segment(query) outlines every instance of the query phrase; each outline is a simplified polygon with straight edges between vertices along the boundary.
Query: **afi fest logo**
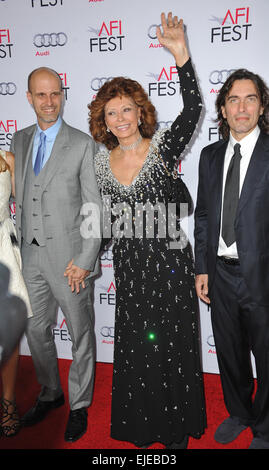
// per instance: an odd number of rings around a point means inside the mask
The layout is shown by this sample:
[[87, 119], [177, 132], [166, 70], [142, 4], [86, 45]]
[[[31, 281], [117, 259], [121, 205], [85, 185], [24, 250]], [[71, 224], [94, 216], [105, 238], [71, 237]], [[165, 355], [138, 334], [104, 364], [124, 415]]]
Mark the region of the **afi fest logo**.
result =
[[63, 72], [65, 73], [59, 73], [59, 75], [62, 81], [62, 88], [64, 92], [65, 99], [67, 100], [68, 98], [68, 91], [70, 88], [70, 86], [68, 86], [67, 73]]
[[123, 41], [125, 37], [122, 33], [123, 29], [122, 20], [111, 20], [106, 22], [104, 21], [99, 29], [89, 28], [89, 31], [95, 33], [96, 37], [90, 37], [90, 51], [91, 53], [97, 50], [99, 52], [108, 52], [121, 51], [123, 48]]
[[53, 328], [52, 332], [54, 340], [57, 336], [61, 341], [71, 341], [71, 338], [68, 331], [66, 323], [66, 319], [65, 321], [64, 317], [62, 321], [57, 328]]
[[63, 1], [65, 0], [31, 0], [31, 4], [32, 8], [37, 7], [46, 7], [55, 6], [60, 5], [58, 6], [63, 6]]
[[9, 119], [7, 120], [0, 120], [0, 147], [3, 146], [10, 146], [11, 141], [13, 133], [17, 131], [18, 130], [17, 121], [18, 120]]
[[100, 293], [99, 298], [100, 305], [105, 304], [103, 303], [110, 305], [115, 305], [115, 300], [116, 300], [115, 296], [116, 288], [114, 282], [111, 282], [109, 287], [107, 290], [107, 292], [104, 292]]
[[11, 37], [10, 30], [8, 29], [1, 28], [0, 31], [0, 59], [11, 58], [12, 56], [12, 46], [15, 44], [11, 43]]
[[224, 43], [233, 41], [248, 40], [249, 36], [249, 30], [253, 25], [249, 23], [250, 19], [250, 7], [241, 7], [243, 8], [229, 9], [225, 14], [223, 20], [219, 18], [214, 17], [213, 20], [219, 22], [221, 26], [212, 28], [211, 31], [211, 43], [217, 43], [221, 42]]
[[150, 96], [154, 95], [163, 96], [171, 96], [175, 94], [179, 89], [179, 83], [180, 83], [176, 66], [171, 66], [167, 68], [163, 67], [158, 74], [150, 73], [149, 72], [148, 76], [154, 78], [154, 80], [148, 84], [148, 95]]

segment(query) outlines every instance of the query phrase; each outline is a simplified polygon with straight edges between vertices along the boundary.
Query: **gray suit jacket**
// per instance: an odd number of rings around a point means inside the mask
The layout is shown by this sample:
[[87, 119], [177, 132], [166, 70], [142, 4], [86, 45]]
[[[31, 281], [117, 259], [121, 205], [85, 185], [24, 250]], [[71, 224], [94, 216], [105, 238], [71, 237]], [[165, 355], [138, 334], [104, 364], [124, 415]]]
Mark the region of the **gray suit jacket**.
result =
[[[74, 264], [84, 269], [91, 270], [91, 277], [99, 272], [99, 261], [98, 256], [101, 238], [91, 231], [84, 230], [84, 237], [80, 229], [86, 221], [81, 209], [88, 203], [94, 204], [95, 209], [94, 222], [100, 230], [100, 222], [102, 218], [102, 204], [96, 181], [93, 160], [95, 145], [92, 139], [86, 134], [68, 125], [63, 121], [62, 125], [56, 138], [51, 155], [44, 168], [46, 172], [42, 188], [41, 210], [46, 244], [53, 267], [62, 276], [69, 261], [73, 258]], [[10, 149], [15, 155], [15, 179], [16, 201], [16, 225], [19, 245], [21, 246], [23, 199], [26, 171], [29, 158], [32, 158], [33, 141], [36, 128], [36, 124], [14, 133]], [[89, 212], [89, 222], [93, 221]], [[99, 211], [100, 221], [97, 219]]]

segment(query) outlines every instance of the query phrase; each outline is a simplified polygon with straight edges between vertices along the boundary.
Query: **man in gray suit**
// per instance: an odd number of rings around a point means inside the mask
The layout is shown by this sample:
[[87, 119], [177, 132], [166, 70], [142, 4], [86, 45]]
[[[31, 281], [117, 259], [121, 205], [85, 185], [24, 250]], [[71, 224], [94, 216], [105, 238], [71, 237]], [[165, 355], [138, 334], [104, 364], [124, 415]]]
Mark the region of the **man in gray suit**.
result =
[[95, 347], [93, 297], [93, 279], [99, 270], [100, 227], [101, 201], [96, 182], [93, 164], [95, 145], [89, 136], [67, 125], [60, 116], [63, 102], [62, 82], [58, 74], [53, 70], [43, 67], [33, 71], [29, 76], [27, 97], [37, 116], [37, 124], [14, 133], [10, 149], [15, 155], [16, 223], [19, 244], [21, 248], [23, 264], [23, 274], [29, 293], [34, 316], [28, 320], [27, 338], [39, 382], [42, 386], [40, 394], [34, 407], [29, 410], [23, 418], [23, 425], [30, 426], [44, 419], [50, 410], [64, 404], [64, 398], [59, 377], [56, 347], [52, 335], [52, 327], [55, 322], [59, 305], [64, 315], [72, 342], [72, 361], [69, 373], [69, 394], [70, 412], [65, 435], [66, 441], [75, 441], [85, 433], [87, 428], [87, 409], [92, 399], [95, 364]]

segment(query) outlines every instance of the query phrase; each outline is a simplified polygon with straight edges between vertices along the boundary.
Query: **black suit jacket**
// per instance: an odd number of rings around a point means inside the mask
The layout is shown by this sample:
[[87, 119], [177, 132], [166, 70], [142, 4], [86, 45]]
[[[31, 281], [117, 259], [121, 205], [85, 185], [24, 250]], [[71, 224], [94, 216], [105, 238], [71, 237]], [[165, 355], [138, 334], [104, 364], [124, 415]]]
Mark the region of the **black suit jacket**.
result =
[[[269, 305], [269, 136], [261, 132], [254, 149], [243, 185], [238, 206], [235, 223], [235, 232], [239, 259], [243, 276], [253, 300], [262, 305]], [[213, 286], [220, 230], [223, 174], [224, 158], [228, 142], [221, 140], [204, 148], [201, 153], [199, 168], [199, 181], [196, 207], [195, 212], [195, 242], [196, 274], [209, 274], [209, 291]]]

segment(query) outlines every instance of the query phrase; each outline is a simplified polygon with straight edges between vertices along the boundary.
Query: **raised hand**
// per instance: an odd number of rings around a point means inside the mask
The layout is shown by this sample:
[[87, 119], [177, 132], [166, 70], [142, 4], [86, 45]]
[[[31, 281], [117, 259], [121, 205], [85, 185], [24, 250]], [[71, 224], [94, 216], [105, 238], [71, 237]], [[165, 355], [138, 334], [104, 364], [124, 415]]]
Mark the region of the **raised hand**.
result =
[[156, 34], [157, 32], [157, 37], [161, 45], [167, 48], [173, 55], [176, 61], [176, 64], [181, 68], [189, 58], [188, 50], [186, 45], [184, 33], [183, 20], [181, 19], [179, 21], [177, 16], [172, 17], [172, 13], [168, 12], [167, 20], [164, 13], [161, 14], [162, 33], [160, 27], [157, 27]]

